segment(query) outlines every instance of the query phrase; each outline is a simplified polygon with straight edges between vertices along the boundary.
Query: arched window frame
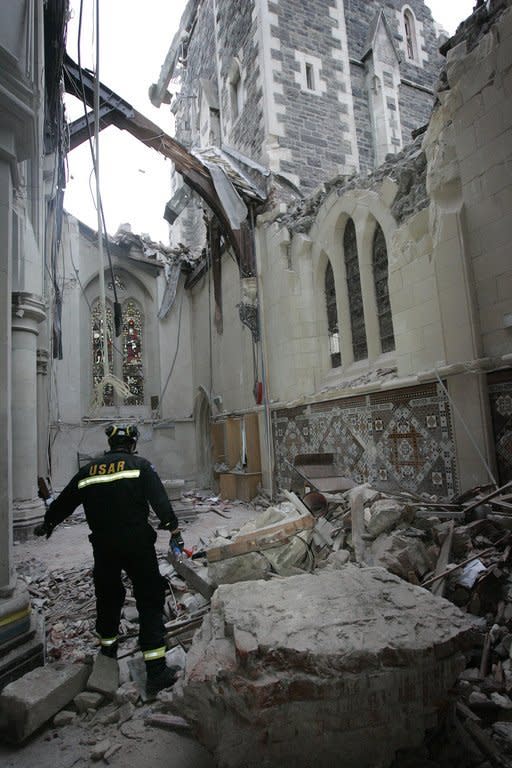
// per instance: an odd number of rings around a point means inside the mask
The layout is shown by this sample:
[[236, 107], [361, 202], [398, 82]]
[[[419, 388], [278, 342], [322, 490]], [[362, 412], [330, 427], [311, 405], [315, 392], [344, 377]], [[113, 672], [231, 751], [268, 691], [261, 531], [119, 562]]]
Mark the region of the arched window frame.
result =
[[244, 94], [242, 72], [241, 66], [238, 58], [233, 58], [230, 68], [228, 77], [229, 89], [229, 95], [232, 123], [236, 122], [240, 116], [244, 105]]
[[402, 15], [404, 34], [404, 41], [406, 56], [409, 61], [416, 63], [420, 63], [418, 44], [418, 39], [416, 19], [412, 9], [407, 6], [403, 8]]
[[[113, 407], [118, 405], [133, 406], [143, 406], [145, 401], [144, 382], [144, 341], [145, 326], [143, 309], [136, 299], [129, 297], [122, 303], [122, 335], [115, 339], [113, 331], [113, 304], [107, 299], [106, 305], [109, 371], [129, 386], [132, 395], [123, 401], [110, 385], [104, 388], [102, 407]], [[94, 390], [103, 376], [103, 347], [102, 328], [103, 324], [100, 299], [96, 298], [91, 305], [90, 330], [90, 349], [92, 372], [92, 385]], [[135, 343], [130, 341], [131, 331], [134, 327], [137, 339]], [[139, 328], [135, 327], [137, 315], [139, 320]]]
[[395, 350], [395, 343], [392, 314], [389, 296], [389, 288], [388, 284], [389, 278], [388, 265], [387, 246], [383, 230], [377, 221], [372, 241], [372, 263], [373, 281], [375, 293], [375, 301], [379, 330], [381, 353], [391, 352]]
[[343, 254], [346, 275], [347, 291], [352, 339], [353, 358], [355, 362], [363, 360], [368, 358], [368, 348], [361, 281], [360, 266], [355, 224], [352, 218], [348, 217], [343, 234]]
[[324, 286], [327, 321], [327, 326], [329, 350], [329, 355], [332, 368], [339, 368], [342, 364], [340, 342], [340, 338], [336, 292], [333, 268], [329, 259], [325, 267], [324, 278]]

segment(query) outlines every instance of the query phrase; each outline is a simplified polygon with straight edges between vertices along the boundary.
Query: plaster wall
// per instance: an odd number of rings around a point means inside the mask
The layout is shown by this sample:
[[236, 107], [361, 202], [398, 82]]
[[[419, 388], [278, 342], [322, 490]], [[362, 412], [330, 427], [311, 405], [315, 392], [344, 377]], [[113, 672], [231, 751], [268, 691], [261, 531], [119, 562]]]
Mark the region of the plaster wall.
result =
[[[219, 335], [214, 324], [213, 284], [210, 284], [211, 273], [207, 273], [191, 290], [192, 302], [194, 351], [193, 362], [193, 376], [195, 399], [201, 390], [210, 395], [213, 417], [217, 416], [224, 411], [229, 413], [254, 407], [253, 385], [254, 381], [251, 332], [240, 320], [238, 308], [242, 296], [240, 279], [237, 266], [231, 256], [226, 254], [222, 260], [222, 287], [223, 331]], [[212, 401], [217, 395], [223, 399], [220, 407], [215, 406]]]
[[[194, 477], [196, 469], [192, 391], [190, 383], [191, 356], [189, 299], [180, 282], [175, 302], [167, 317], [161, 321], [156, 317], [164, 289], [164, 281], [157, 267], [142, 265], [114, 252], [114, 270], [124, 285], [117, 295], [121, 303], [130, 297], [137, 301], [144, 313], [144, 331], [142, 347], [144, 362], [144, 406], [117, 405], [112, 407], [93, 408], [90, 308], [99, 295], [97, 245], [81, 234], [78, 222], [73, 217], [65, 216], [63, 252], [65, 260], [64, 272], [70, 277], [64, 282], [62, 323], [63, 359], [51, 361], [52, 374], [51, 406], [52, 410], [51, 435], [52, 480], [56, 489], [61, 489], [77, 470], [79, 458], [103, 452], [107, 447], [104, 431], [106, 425], [112, 421], [134, 420], [140, 429], [139, 452], [153, 462], [164, 479], [178, 478], [188, 480]], [[160, 398], [159, 413], [151, 412], [150, 399], [154, 394]], [[107, 296], [112, 301], [112, 290], [107, 288], [111, 276], [106, 272]]]

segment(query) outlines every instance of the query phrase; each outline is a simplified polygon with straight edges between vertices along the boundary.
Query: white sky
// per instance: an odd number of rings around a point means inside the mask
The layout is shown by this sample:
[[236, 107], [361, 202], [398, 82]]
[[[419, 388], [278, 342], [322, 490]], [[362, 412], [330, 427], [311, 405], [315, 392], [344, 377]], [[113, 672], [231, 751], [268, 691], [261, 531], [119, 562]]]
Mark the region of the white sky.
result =
[[[153, 107], [148, 96], [149, 86], [156, 81], [185, 6], [187, 0], [145, 0], [142, 4], [129, 0], [100, 0], [100, 80], [164, 130], [173, 134], [172, 116], [167, 104], [158, 109]], [[168, 226], [163, 217], [163, 211], [170, 194], [171, 162], [152, 149], [147, 148], [124, 131], [111, 126], [100, 133], [99, 147], [101, 192], [108, 233], [114, 234], [121, 222], [129, 222], [136, 233], [147, 233], [155, 240], [168, 241]], [[92, 175], [88, 141], [68, 154], [69, 178], [65, 195], [65, 209], [93, 228], [97, 229], [97, 216], [91, 189], [95, 191], [95, 181]], [[434, 17], [451, 35], [458, 24], [472, 12], [476, 0], [425, 0]], [[83, 0], [83, 11], [81, 57], [82, 67], [95, 69], [94, 9], [96, 0]], [[78, 20], [80, 0], [71, 0], [72, 18], [68, 25], [68, 53], [77, 61]], [[74, 119], [84, 114], [76, 100], [69, 98], [67, 105], [69, 119]]]

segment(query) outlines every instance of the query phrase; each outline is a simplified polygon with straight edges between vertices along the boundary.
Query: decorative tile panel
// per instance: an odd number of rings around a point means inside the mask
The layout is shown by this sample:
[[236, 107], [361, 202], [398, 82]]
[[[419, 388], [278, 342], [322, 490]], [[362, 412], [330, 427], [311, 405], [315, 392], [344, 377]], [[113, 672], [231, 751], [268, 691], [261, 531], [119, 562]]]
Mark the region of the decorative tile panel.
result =
[[278, 486], [288, 489], [292, 483], [292, 471], [286, 462], [293, 464], [297, 454], [320, 453], [334, 453], [333, 474], [350, 477], [357, 483], [367, 483], [386, 491], [403, 490], [445, 499], [453, 497], [458, 492], [455, 450], [449, 404], [443, 389], [435, 383], [422, 386], [350, 398], [328, 401], [298, 408], [274, 411], [273, 428]]

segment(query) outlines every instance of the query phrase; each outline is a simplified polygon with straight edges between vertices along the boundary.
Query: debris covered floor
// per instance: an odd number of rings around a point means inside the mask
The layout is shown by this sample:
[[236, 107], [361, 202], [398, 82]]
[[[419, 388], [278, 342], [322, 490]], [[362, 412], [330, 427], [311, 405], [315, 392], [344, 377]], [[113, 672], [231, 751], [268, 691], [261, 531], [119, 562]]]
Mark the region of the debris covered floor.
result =
[[285, 766], [332, 765], [333, 756], [343, 756], [343, 767], [464, 768], [512, 765], [512, 676], [510, 656], [512, 641], [511, 513], [506, 489], [478, 488], [449, 505], [404, 494], [391, 497], [364, 485], [339, 493], [305, 497], [313, 514], [295, 494], [287, 493], [272, 505], [262, 496], [250, 504], [220, 501], [203, 493], [185, 495], [180, 505], [186, 546], [194, 550], [194, 557], [174, 565], [168, 561], [167, 535], [159, 531], [158, 546], [162, 573], [168, 583], [166, 606], [169, 662], [184, 668], [178, 684], [151, 703], [144, 700], [137, 642], [137, 610], [129, 592], [122, 618], [119, 685], [110, 697], [88, 690], [79, 670], [90, 663], [95, 649], [91, 558], [85, 522], [79, 518], [60, 528], [48, 542], [17, 545], [18, 575], [28, 581], [34, 605], [46, 616], [48, 665], [54, 671], [71, 663], [74, 675], [66, 702], [47, 701], [48, 721], [33, 734], [29, 714], [20, 726], [21, 747], [0, 746], [1, 763], [11, 766], [54, 765], [57, 746], [61, 753], [59, 766], [88, 765], [90, 760], [142, 768], [142, 764], [164, 762], [172, 749], [174, 766]]

